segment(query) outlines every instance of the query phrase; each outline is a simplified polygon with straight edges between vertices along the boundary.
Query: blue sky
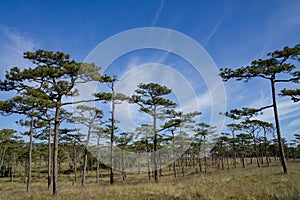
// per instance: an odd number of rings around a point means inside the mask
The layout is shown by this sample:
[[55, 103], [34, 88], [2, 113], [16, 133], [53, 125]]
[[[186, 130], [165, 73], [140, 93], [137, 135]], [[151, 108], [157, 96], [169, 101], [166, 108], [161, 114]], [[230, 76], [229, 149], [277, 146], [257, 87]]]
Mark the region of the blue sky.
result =
[[[252, 60], [265, 56], [268, 52], [297, 44], [300, 40], [300, 2], [296, 0], [278, 1], [243, 0], [237, 1], [230, 0], [218, 1], [199, 1], [160, 0], [86, 1], [20, 1], [0, 0], [0, 78], [3, 78], [6, 70], [13, 66], [26, 66], [30, 64], [22, 59], [22, 52], [27, 51], [33, 51], [37, 49], [42, 49], [65, 52], [70, 54], [72, 58], [78, 61], [83, 61], [87, 56], [99, 43], [116, 34], [131, 29], [143, 27], [159, 27], [171, 29], [182, 33], [192, 38], [205, 48], [218, 68], [225, 67], [237, 67], [249, 64]], [[253, 80], [246, 84], [239, 82], [231, 81], [225, 84], [227, 108], [240, 108], [244, 106], [263, 105], [270, 104], [270, 89], [267, 81]], [[299, 103], [294, 105], [288, 98], [279, 98], [279, 109], [282, 126], [283, 135], [289, 138], [295, 133], [300, 133]], [[154, 51], [145, 56], [140, 51], [134, 55], [130, 55], [122, 61], [130, 66], [132, 59], [137, 66], [149, 62], [157, 62], [161, 61], [164, 65], [174, 58], [169, 54], [162, 62], [162, 56], [158, 51]], [[11, 122], [16, 120], [12, 116], [9, 121], [2, 119], [1, 127], [14, 127]], [[272, 110], [265, 112], [261, 119], [272, 122]], [[199, 83], [204, 89], [203, 82], [200, 77]], [[286, 86], [278, 86], [278, 91]], [[194, 81], [193, 86], [198, 85]], [[187, 77], [189, 72], [185, 71]]]

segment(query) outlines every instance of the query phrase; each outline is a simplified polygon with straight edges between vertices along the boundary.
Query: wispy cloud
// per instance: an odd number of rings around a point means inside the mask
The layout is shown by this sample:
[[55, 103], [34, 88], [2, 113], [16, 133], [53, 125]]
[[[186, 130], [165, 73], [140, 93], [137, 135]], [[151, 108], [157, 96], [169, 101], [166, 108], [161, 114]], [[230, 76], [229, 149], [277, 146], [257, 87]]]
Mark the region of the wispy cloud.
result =
[[146, 63], [164, 63], [167, 59], [170, 54], [170, 52], [166, 51], [163, 52], [158, 54], [154, 54], [151, 56], [148, 55], [145, 57], [135, 55], [131, 55], [127, 61], [126, 60], [126, 64], [127, 70], [125, 71], [131, 70], [133, 68]]
[[[13, 66], [17, 66], [22, 67], [30, 65], [30, 63], [26, 61], [23, 57], [23, 53], [27, 51], [32, 51], [37, 48], [38, 44], [38, 42], [32, 38], [25, 34], [20, 33], [10, 28], [4, 26], [0, 26], [0, 33], [3, 42], [1, 42], [0, 47], [0, 66], [2, 67], [2, 72], [12, 67]], [[5, 70], [3, 70], [4, 67]]]
[[156, 12], [154, 19], [152, 22], [152, 26], [155, 26], [158, 20], [163, 8], [164, 4], [164, 0], [162, 0], [159, 8]]
[[210, 33], [206, 39], [206, 42], [208, 42], [215, 34], [219, 28], [222, 23], [223, 19], [221, 19], [223, 18], [219, 19], [217, 23], [215, 25]]
[[[199, 110], [199, 106], [198, 103], [201, 103], [201, 107], [204, 108], [209, 98], [209, 94], [202, 96], [197, 97], [193, 89], [188, 80], [177, 71], [168, 66], [157, 63], [146, 63], [148, 64], [141, 65], [132, 69], [122, 76], [116, 88], [117, 91], [131, 96], [139, 83], [145, 83], [154, 82], [160, 84], [172, 89], [172, 100], [177, 102], [180, 110], [181, 110], [185, 113]], [[121, 129], [132, 130], [132, 127], [136, 127], [136, 122], [142, 118], [146, 120], [145, 116], [140, 115], [136, 111], [137, 108], [132, 107], [125, 103], [118, 106], [118, 118], [122, 122]]]
[[[32, 65], [30, 62], [26, 61], [23, 57], [23, 53], [26, 51], [30, 51], [34, 50], [38, 46], [36, 41], [30, 37], [25, 34], [20, 33], [10, 28], [0, 25], [0, 79], [3, 79], [6, 71], [7, 71], [12, 67], [17, 66], [21, 68]], [[9, 128], [17, 130], [21, 132], [25, 131], [13, 122], [20, 120], [20, 116], [12, 115], [7, 117], [1, 117], [0, 119], [5, 128]], [[11, 97], [11, 93], [3, 93], [2, 96], [3, 100]]]
[[[285, 99], [278, 98], [277, 100], [277, 104], [279, 116], [281, 121], [291, 119], [297, 116], [299, 116], [300, 110], [300, 106], [295, 103], [289, 100]], [[243, 103], [242, 107], [256, 108], [266, 107], [264, 106], [272, 105], [272, 99], [264, 93], [260, 91], [259, 96], [254, 96], [248, 93], [249, 94], [240, 95], [239, 97]], [[270, 122], [274, 123], [274, 116], [272, 107], [267, 109], [263, 110], [263, 115], [260, 115], [256, 117], [261, 120]], [[240, 109], [241, 107], [236, 107], [234, 108]], [[234, 102], [234, 105], [236, 105], [236, 102]]]
[[289, 123], [289, 126], [300, 126], [300, 119], [296, 119], [292, 121]]
[[[294, 104], [293, 106], [293, 102], [280, 102], [282, 103], [278, 103], [278, 108], [279, 116], [280, 120], [287, 120], [290, 118], [294, 118], [292, 117], [298, 116], [299, 110]], [[273, 122], [274, 120], [273, 108], [272, 110], [271, 108], [269, 109], [264, 111], [262, 116], [260, 118], [263, 120]], [[297, 112], [298, 109], [298, 114]]]

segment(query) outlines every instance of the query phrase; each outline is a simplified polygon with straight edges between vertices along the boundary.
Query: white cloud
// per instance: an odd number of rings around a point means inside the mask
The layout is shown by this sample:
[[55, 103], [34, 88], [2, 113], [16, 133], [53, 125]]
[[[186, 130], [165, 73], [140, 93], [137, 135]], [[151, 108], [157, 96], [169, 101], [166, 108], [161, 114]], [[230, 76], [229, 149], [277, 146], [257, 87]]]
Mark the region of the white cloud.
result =
[[21, 68], [25, 66], [30, 66], [31, 64], [30, 62], [26, 61], [23, 57], [23, 53], [27, 51], [32, 51], [37, 48], [38, 45], [36, 41], [27, 35], [25, 34], [20, 33], [9, 28], [4, 26], [0, 26], [0, 31], [1, 41], [2, 41], [0, 45], [0, 60], [1, 72], [3, 73], [7, 70], [14, 66], [17, 66]]
[[[178, 72], [170, 67], [163, 65], [159, 63], [150, 63], [138, 66], [137, 66], [126, 73], [121, 77], [119, 82], [116, 88], [117, 91], [131, 96], [139, 83], [147, 83], [152, 82], [160, 84], [172, 89], [173, 98], [176, 98], [181, 110], [185, 113], [199, 110], [198, 102], [198, 98], [201, 98], [199, 102], [207, 101], [207, 94], [204, 98], [200, 97], [197, 97], [193, 89], [188, 80], [187, 80]], [[132, 107], [125, 103], [118, 106], [118, 114], [117, 118], [122, 122], [123, 129], [132, 129], [132, 127], [136, 127], [136, 122], [142, 120], [139, 118], [147, 119], [147, 117], [140, 114], [136, 112], [137, 108], [133, 109]]]
[[[22, 68], [33, 65], [28, 61], [23, 58], [23, 53], [26, 51], [32, 51], [38, 46], [35, 40], [25, 34], [20, 33], [10, 28], [0, 25], [0, 79], [3, 79], [5, 76], [5, 72], [11, 68], [15, 66]], [[8, 117], [0, 117], [2, 123], [6, 128], [10, 128], [18, 130], [22, 133], [23, 129], [13, 123], [19, 119], [19, 116], [13, 115]], [[1, 97], [5, 99], [11, 97], [11, 93], [3, 93]]]
[[[279, 119], [282, 121], [291, 119], [295, 117], [299, 116], [300, 111], [300, 107], [293, 102], [288, 100], [284, 101], [281, 101], [277, 102], [278, 111], [279, 115]], [[263, 115], [258, 117], [259, 119], [271, 122], [275, 121], [274, 120], [274, 116], [272, 107], [263, 111]]]
[[300, 119], [297, 119], [292, 121], [289, 123], [289, 126], [300, 126]]
[[215, 25], [210, 33], [206, 39], [206, 43], [207, 42], [212, 38], [219, 28], [223, 20], [221, 18]]
[[155, 15], [154, 19], [152, 23], [152, 26], [155, 26], [157, 22], [163, 8], [164, 4], [164, 0], [162, 0], [160, 6]]

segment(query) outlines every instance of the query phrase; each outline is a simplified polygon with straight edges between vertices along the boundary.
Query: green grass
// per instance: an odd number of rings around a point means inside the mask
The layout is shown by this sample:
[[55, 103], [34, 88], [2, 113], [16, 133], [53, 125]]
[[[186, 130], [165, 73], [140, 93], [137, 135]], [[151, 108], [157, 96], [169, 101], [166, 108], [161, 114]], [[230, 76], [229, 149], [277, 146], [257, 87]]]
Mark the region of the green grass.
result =
[[108, 177], [102, 178], [99, 185], [95, 185], [95, 179], [90, 172], [85, 188], [80, 185], [80, 179], [74, 187], [71, 180], [73, 175], [68, 175], [60, 176], [60, 183], [59, 196], [54, 198], [51, 193], [46, 189], [47, 180], [42, 178], [39, 182], [36, 178], [32, 185], [32, 192], [29, 194], [24, 193], [26, 186], [23, 181], [17, 180], [13, 183], [9, 183], [7, 179], [1, 179], [0, 188], [0, 199], [10, 200], [11, 199], [68, 199], [77, 200], [82, 199], [86, 200], [91, 199], [136, 199], [140, 200], [147, 199], [275, 199], [280, 199], [284, 200], [293, 199], [300, 199], [300, 162], [289, 162], [289, 174], [284, 175], [279, 164], [274, 162], [272, 166], [258, 168], [254, 165], [245, 169], [241, 168], [226, 170], [209, 169], [207, 174], [200, 173], [196, 174], [193, 169], [189, 170], [186, 176], [174, 178], [167, 168], [164, 171], [164, 176], [160, 179], [159, 183], [153, 183], [153, 179], [149, 182], [147, 179], [147, 174], [140, 174], [128, 175], [127, 180], [123, 181], [118, 173], [116, 176], [116, 185], [109, 186]]

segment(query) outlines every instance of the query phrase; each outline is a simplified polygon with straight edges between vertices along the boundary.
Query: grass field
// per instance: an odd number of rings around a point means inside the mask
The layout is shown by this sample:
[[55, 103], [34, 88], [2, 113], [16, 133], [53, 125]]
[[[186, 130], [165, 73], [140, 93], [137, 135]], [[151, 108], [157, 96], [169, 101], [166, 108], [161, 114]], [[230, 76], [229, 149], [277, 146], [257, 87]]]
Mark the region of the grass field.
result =
[[10, 200], [11, 199], [67, 199], [78, 200], [82, 199], [86, 200], [91, 199], [137, 199], [141, 200], [146, 199], [281, 199], [285, 200], [291, 199], [300, 200], [300, 162], [289, 162], [289, 175], [283, 174], [279, 163], [272, 163], [272, 166], [258, 168], [254, 165], [245, 169], [241, 168], [226, 170], [209, 169], [208, 174], [199, 173], [195, 173], [193, 169], [189, 170], [185, 177], [180, 176], [176, 178], [172, 177], [172, 172], [167, 169], [164, 170], [164, 176], [160, 179], [159, 183], [154, 183], [153, 180], [148, 181], [147, 174], [129, 174], [124, 182], [118, 174], [116, 176], [116, 184], [112, 186], [109, 185], [108, 176], [101, 178], [99, 186], [95, 182], [94, 172], [89, 172], [88, 183], [85, 187], [80, 186], [80, 179], [75, 186], [72, 183], [72, 175], [66, 175], [60, 176], [59, 197], [53, 197], [51, 191], [47, 191], [47, 180], [34, 177], [32, 185], [32, 190], [30, 194], [25, 193], [26, 186], [23, 180], [16, 179], [14, 183], [10, 183], [8, 179], [0, 179], [0, 199]]

